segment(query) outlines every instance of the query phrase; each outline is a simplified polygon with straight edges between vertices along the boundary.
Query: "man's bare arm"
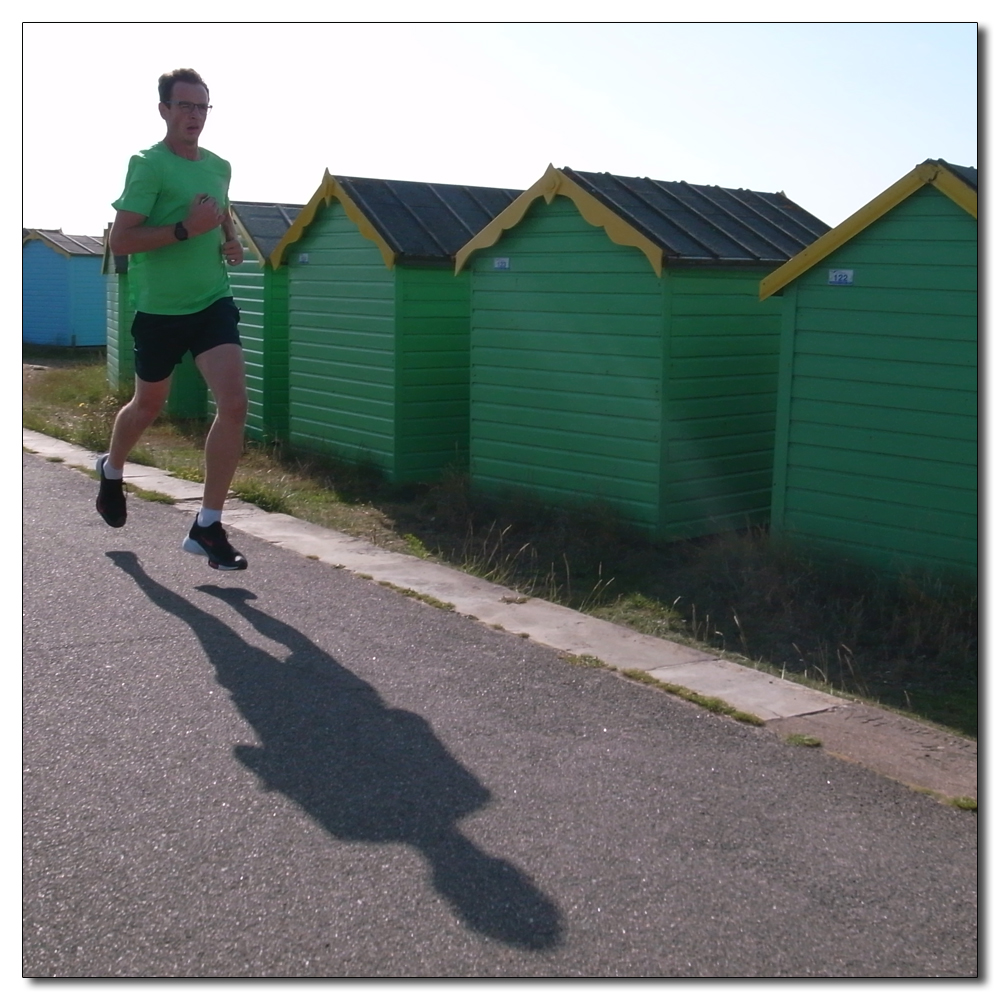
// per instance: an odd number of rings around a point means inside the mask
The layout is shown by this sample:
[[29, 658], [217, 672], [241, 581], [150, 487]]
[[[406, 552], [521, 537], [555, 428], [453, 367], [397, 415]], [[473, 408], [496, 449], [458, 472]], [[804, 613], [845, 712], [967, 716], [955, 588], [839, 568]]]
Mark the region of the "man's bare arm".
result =
[[[147, 217], [137, 213], [118, 210], [109, 237], [110, 248], [115, 255], [124, 255], [146, 252], [177, 243], [174, 225], [154, 226], [144, 225]], [[227, 213], [223, 214], [215, 200], [206, 195], [197, 195], [193, 201], [183, 222], [190, 238], [201, 235], [223, 224], [224, 218], [232, 225]]]
[[237, 233], [234, 221], [231, 214], [231, 210], [227, 207], [224, 211], [221, 223], [225, 241], [228, 242], [237, 239]]
[[227, 209], [222, 220], [222, 225], [225, 241], [222, 247], [222, 254], [229, 265], [236, 266], [243, 263], [244, 257], [243, 248], [238, 238], [234, 221], [231, 215], [231, 210]]

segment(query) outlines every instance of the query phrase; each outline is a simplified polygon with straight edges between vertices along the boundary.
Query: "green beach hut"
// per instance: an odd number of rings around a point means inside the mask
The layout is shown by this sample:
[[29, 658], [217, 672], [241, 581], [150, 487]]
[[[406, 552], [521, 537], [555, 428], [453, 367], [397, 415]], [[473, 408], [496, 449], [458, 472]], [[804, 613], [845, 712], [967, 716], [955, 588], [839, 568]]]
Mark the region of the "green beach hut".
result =
[[265, 442], [280, 441], [287, 439], [288, 426], [288, 270], [271, 266], [270, 256], [302, 208], [299, 204], [232, 201], [231, 212], [245, 250], [244, 264], [229, 268], [230, 285], [241, 314], [240, 331], [246, 366], [248, 405], [246, 432], [248, 439]]
[[115, 390], [131, 391], [134, 379], [134, 360], [130, 330], [134, 312], [131, 295], [129, 290], [128, 257], [111, 253], [108, 241], [110, 230], [110, 224], [104, 231], [104, 245], [101, 269], [106, 281], [106, 355], [108, 383]]
[[926, 568], [945, 575], [974, 578], [977, 571], [978, 469], [977, 441], [978, 379], [978, 171], [928, 159], [765, 279], [759, 288], [762, 300], [782, 303], [783, 318], [771, 530], [819, 551], [890, 573]]
[[470, 464], [472, 484], [485, 492], [529, 494], [555, 506], [610, 505], [625, 519], [660, 538], [696, 537], [767, 520], [769, 510], [781, 304], [757, 301], [759, 281], [829, 228], [783, 195], [549, 168], [541, 178], [458, 251], [455, 271], [471, 275], [471, 337]]
[[454, 276], [454, 253], [519, 194], [516, 190], [338, 176], [326, 172], [319, 187], [271, 255], [271, 265], [288, 270], [289, 332], [289, 442], [297, 449], [375, 463], [391, 482], [434, 480], [450, 465], [465, 466], [468, 448], [469, 276]]

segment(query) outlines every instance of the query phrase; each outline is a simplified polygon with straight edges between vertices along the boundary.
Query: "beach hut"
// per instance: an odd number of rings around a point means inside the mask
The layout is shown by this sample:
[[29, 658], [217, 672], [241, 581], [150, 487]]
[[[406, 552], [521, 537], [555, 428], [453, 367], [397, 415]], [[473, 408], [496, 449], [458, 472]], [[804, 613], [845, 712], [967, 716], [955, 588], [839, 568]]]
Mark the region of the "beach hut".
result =
[[60, 347], [100, 346], [105, 345], [104, 282], [101, 276], [102, 240], [94, 237], [65, 235], [61, 230], [22, 229], [22, 339], [24, 343]]
[[110, 225], [105, 229], [101, 268], [106, 284], [106, 319], [107, 375], [109, 384], [114, 390], [130, 391], [134, 381], [134, 359], [130, 332], [134, 311], [129, 285], [128, 255], [112, 255], [109, 244]]
[[783, 318], [771, 530], [814, 549], [888, 572], [927, 568], [942, 574], [974, 577], [977, 569], [977, 379], [978, 171], [939, 160], [927, 160], [766, 278], [759, 289], [763, 301], [781, 302]]
[[303, 206], [299, 204], [235, 201], [231, 205], [232, 214], [245, 249], [245, 259], [243, 265], [229, 268], [231, 289], [241, 314], [240, 331], [246, 365], [248, 404], [246, 435], [253, 440], [267, 442], [286, 440], [288, 432], [288, 270], [272, 266], [269, 258]]
[[287, 267], [289, 311], [289, 442], [299, 449], [377, 465], [391, 482], [432, 480], [450, 465], [465, 466], [468, 446], [469, 276], [453, 274], [455, 251], [518, 195], [516, 190], [338, 176], [325, 173], [320, 186], [270, 256], [273, 267]]
[[528, 494], [556, 506], [609, 505], [623, 518], [659, 538], [695, 537], [767, 520], [770, 503], [780, 304], [757, 301], [759, 280], [829, 228], [783, 195], [549, 167], [541, 178], [458, 251], [455, 269], [471, 275], [471, 399], [470, 464], [472, 484], [486, 492]]
[[[101, 264], [101, 271], [105, 285], [105, 315], [107, 380], [112, 389], [124, 393], [131, 393], [135, 378], [134, 355], [131, 328], [135, 310], [129, 283], [129, 255], [115, 255], [111, 253], [108, 237], [112, 226], [108, 225], [105, 230]], [[175, 369], [167, 401], [164, 408], [166, 415], [186, 419], [203, 419], [207, 412], [207, 393], [204, 381], [189, 354]]]

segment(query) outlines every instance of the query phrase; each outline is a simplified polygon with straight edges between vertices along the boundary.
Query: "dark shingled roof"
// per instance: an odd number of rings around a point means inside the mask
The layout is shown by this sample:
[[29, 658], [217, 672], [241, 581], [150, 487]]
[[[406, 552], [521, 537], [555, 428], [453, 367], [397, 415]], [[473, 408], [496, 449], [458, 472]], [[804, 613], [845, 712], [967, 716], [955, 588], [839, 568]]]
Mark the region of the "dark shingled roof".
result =
[[27, 230], [22, 227], [23, 240], [38, 238], [51, 243], [72, 255], [88, 256], [92, 255], [103, 256], [104, 244], [102, 239], [88, 236], [72, 235], [63, 234], [61, 230], [34, 229]]
[[402, 258], [436, 260], [451, 259], [457, 251], [515, 199], [521, 192], [517, 190], [434, 183], [371, 179], [336, 175], [336, 180], [396, 253]]
[[931, 163], [936, 163], [945, 167], [975, 190], [978, 191], [978, 171], [976, 167], [964, 167], [953, 164], [943, 159], [934, 160], [930, 159], [924, 162]]
[[562, 172], [664, 250], [664, 264], [677, 261], [760, 264], [783, 263], [831, 228], [788, 199], [783, 192], [769, 193], [719, 187], [577, 171], [564, 167]]
[[285, 234], [303, 206], [299, 204], [270, 203], [245, 201], [230, 201], [231, 208], [264, 258], [268, 257]]

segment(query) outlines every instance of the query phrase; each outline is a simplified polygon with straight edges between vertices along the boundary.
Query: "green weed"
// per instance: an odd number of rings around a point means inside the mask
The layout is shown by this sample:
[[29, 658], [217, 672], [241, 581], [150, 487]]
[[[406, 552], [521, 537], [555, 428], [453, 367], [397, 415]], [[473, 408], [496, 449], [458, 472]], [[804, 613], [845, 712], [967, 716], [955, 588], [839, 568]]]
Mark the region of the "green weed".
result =
[[[440, 600], [432, 596], [393, 584], [387, 581], [379, 581], [380, 585], [407, 597], [413, 598], [440, 610], [450, 611], [454, 611], [454, 604]], [[358, 574], [368, 579], [373, 578], [362, 574]]]
[[153, 502], [172, 505], [176, 502], [175, 498], [158, 491], [148, 490], [133, 486], [127, 487], [129, 493], [134, 494], [137, 498]]
[[822, 742], [819, 738], [802, 734], [789, 734], [785, 739], [786, 743], [793, 746], [814, 747], [818, 747], [822, 746]]
[[233, 495], [246, 502], [253, 504], [266, 512], [287, 514], [291, 512], [288, 490], [273, 486], [255, 479], [241, 478], [235, 481], [231, 490]]
[[402, 537], [408, 546], [410, 554], [423, 559], [429, 558], [431, 554], [424, 543], [416, 536], [412, 534], [407, 534]]
[[641, 670], [628, 669], [620, 672], [625, 676], [640, 683], [655, 687], [698, 705], [715, 714], [722, 714], [742, 722], [756, 726], [763, 726], [765, 722], [757, 716], [738, 709], [719, 698], [700, 694], [682, 686], [662, 681]]

